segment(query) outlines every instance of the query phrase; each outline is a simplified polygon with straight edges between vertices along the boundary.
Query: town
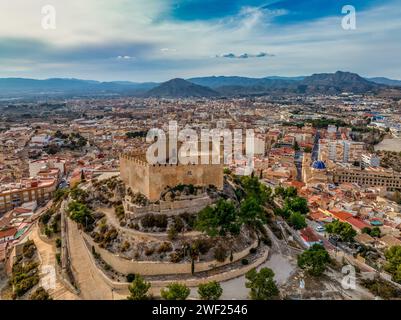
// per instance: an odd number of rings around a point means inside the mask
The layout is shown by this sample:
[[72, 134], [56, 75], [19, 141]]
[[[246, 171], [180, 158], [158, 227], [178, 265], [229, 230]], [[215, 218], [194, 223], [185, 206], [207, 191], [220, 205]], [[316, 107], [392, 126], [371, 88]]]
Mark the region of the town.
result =
[[[142, 300], [148, 298], [173, 300], [178, 299], [400, 299], [401, 292], [401, 99], [392, 97], [344, 92], [340, 94], [294, 94], [215, 98], [100, 97], [90, 98], [51, 98], [44, 101], [0, 101], [0, 286], [2, 299], [125, 299]], [[149, 131], [155, 128], [168, 132], [171, 120], [181, 129], [190, 129], [200, 136], [201, 130], [242, 130], [242, 141], [246, 141], [246, 130], [254, 130], [253, 157], [244, 159], [233, 157], [225, 163], [222, 138], [218, 162], [197, 162], [185, 164], [169, 161], [150, 163], [145, 155], [151, 144], [146, 138]], [[270, 292], [254, 289], [261, 277], [272, 284]], [[342, 281], [349, 272], [352, 284], [345, 289]], [[216, 149], [215, 145], [206, 143], [206, 150]]]

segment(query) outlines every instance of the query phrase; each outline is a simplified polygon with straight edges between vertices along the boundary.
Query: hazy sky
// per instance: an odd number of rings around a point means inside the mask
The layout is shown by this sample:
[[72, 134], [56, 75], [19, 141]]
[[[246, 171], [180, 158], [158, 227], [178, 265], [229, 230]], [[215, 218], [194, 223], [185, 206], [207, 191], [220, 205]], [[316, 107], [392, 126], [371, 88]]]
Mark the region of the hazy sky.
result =
[[[401, 0], [217, 0], [4, 0], [0, 0], [0, 77], [29, 77], [34, 78], [67, 77], [101, 80], [163, 81], [171, 78], [216, 75], [236, 75], [258, 77], [274, 75], [292, 76], [340, 70], [356, 72], [364, 76], [384, 76], [401, 80]], [[344, 30], [341, 25], [343, 5], [353, 5], [356, 10], [356, 30]], [[41, 8], [46, 5], [53, 5], [56, 10], [56, 29], [43, 30]]]

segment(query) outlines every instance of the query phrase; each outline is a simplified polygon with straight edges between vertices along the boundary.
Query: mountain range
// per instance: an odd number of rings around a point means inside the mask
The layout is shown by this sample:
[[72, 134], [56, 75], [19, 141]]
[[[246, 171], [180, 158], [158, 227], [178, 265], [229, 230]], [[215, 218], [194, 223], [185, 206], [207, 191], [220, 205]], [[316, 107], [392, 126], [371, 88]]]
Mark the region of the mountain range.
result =
[[52, 96], [56, 95], [69, 96], [85, 96], [116, 95], [146, 97], [169, 98], [204, 97], [222, 97], [271, 94], [314, 94], [318, 93], [329, 94], [338, 94], [343, 92], [362, 93], [377, 93], [383, 90], [390, 89], [401, 90], [401, 81], [384, 78], [364, 78], [354, 73], [338, 71], [334, 73], [322, 73], [309, 76], [287, 77], [274, 76], [261, 78], [254, 78], [234, 76], [221, 76], [201, 77], [186, 79], [173, 79], [163, 83], [150, 82], [140, 83], [125, 81], [102, 82], [90, 80], [55, 78], [42, 80], [19, 78], [0, 78], [0, 96], [6, 97], [21, 96]]

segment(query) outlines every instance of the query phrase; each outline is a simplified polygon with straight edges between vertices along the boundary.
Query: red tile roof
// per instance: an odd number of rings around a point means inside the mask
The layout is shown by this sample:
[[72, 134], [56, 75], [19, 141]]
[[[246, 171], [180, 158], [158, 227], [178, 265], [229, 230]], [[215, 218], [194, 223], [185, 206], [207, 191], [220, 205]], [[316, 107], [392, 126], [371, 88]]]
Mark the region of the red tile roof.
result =
[[319, 240], [319, 239], [312, 229], [309, 227], [302, 229], [300, 232], [302, 238], [307, 242], [318, 242]]
[[353, 217], [350, 213], [342, 211], [337, 212], [333, 211], [329, 211], [333, 217], [339, 220], [344, 222], [345, 221], [350, 218]]
[[347, 222], [353, 226], [358, 229], [363, 229], [365, 227], [371, 227], [368, 224], [361, 220], [357, 218], [352, 217], [350, 218], [349, 218], [345, 221]]
[[3, 238], [4, 238], [8, 237], [13, 236], [17, 233], [17, 229], [15, 228], [11, 228], [6, 230], [0, 231], [0, 239]]

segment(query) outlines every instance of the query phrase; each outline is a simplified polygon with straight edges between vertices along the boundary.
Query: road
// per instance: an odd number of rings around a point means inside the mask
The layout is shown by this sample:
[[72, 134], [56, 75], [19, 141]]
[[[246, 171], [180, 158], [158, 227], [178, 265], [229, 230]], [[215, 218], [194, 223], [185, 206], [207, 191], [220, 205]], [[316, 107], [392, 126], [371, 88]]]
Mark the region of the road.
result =
[[312, 157], [312, 162], [318, 160], [319, 143], [320, 136], [320, 132], [317, 130], [315, 137], [314, 144], [312, 151], [312, 152], [311, 159]]
[[[45, 241], [40, 238], [39, 234], [40, 230], [36, 223], [28, 237], [35, 242], [40, 258], [41, 262], [41, 270], [40, 274], [42, 278], [47, 275], [43, 271], [47, 267], [51, 267], [55, 270], [57, 262], [55, 257], [56, 253], [55, 245]], [[57, 275], [56, 278], [55, 287], [48, 290], [50, 294], [54, 300], [77, 300], [78, 298], [75, 294], [68, 290], [61, 281]]]
[[314, 233], [319, 239], [323, 241], [323, 243], [324, 247], [328, 250], [335, 250], [336, 248], [335, 246], [331, 244], [325, 236], [325, 233], [323, 232], [318, 232], [316, 231], [316, 227], [321, 226], [320, 224], [314, 221], [309, 221], [311, 220], [306, 219], [308, 226], [312, 229]]

